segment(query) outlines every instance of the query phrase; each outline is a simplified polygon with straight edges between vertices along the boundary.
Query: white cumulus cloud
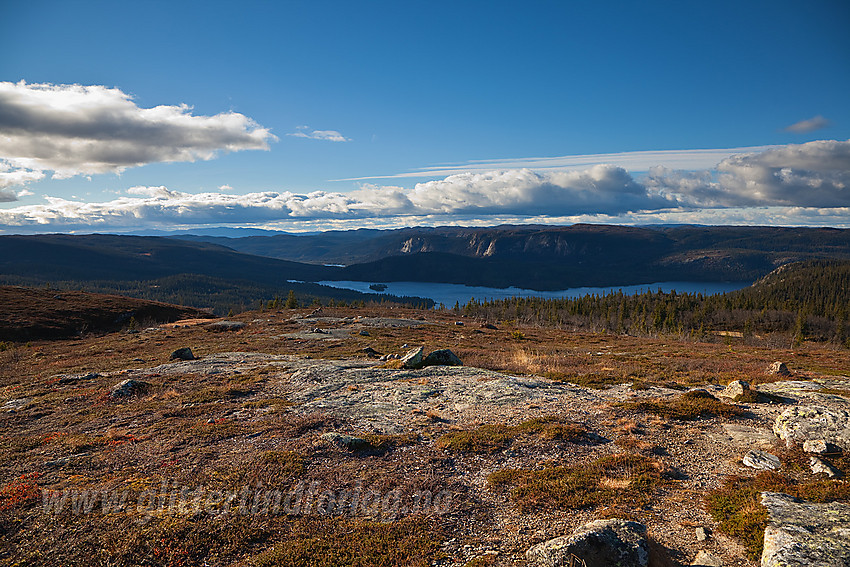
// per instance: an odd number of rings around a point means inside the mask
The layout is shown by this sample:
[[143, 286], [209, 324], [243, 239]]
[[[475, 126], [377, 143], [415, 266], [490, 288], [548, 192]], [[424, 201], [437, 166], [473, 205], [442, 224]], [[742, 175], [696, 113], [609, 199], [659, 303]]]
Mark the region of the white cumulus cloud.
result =
[[[37, 181], [45, 177], [44, 172], [23, 167], [19, 167], [8, 161], [0, 158], [0, 195], [14, 195], [13, 191], [7, 190], [9, 187], [20, 186], [33, 181]], [[2, 139], [2, 134], [0, 134], [0, 139]], [[4, 200], [1, 196], [0, 200]]]
[[633, 179], [629, 173], [620, 167], [609, 165], [597, 165], [584, 170], [538, 173], [525, 169], [451, 175], [445, 179], [417, 184], [409, 195], [409, 199], [420, 212], [443, 213], [464, 213], [475, 212], [488, 214], [505, 213], [529, 215], [544, 214], [560, 215], [567, 214], [598, 213], [607, 214], [675, 206], [674, 202], [652, 193]]
[[646, 181], [648, 186], [666, 194], [673, 195], [681, 201], [695, 207], [782, 206], [813, 207], [845, 207], [850, 205], [850, 141], [821, 140], [800, 144], [793, 144], [775, 147], [762, 152], [741, 154], [722, 160], [716, 167], [714, 172], [677, 172], [661, 168], [652, 169]]
[[19, 184], [43, 177], [45, 171], [52, 171], [55, 178], [104, 173], [119, 173], [127, 168], [157, 162], [209, 160], [219, 153], [253, 149], [268, 149], [268, 142], [277, 139], [267, 130], [243, 114], [228, 112], [207, 116], [192, 115], [192, 108], [184, 104], [141, 108], [134, 103], [131, 96], [118, 89], [101, 86], [30, 84], [23, 82], [0, 82], [0, 161], [0, 184]]

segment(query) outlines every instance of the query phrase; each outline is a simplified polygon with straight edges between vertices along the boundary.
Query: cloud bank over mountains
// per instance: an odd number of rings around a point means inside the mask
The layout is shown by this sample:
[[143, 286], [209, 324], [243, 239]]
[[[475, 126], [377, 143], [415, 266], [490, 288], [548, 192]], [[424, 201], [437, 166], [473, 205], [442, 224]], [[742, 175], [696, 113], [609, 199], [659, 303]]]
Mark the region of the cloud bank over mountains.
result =
[[277, 139], [268, 130], [242, 114], [227, 112], [211, 116], [195, 116], [187, 104], [141, 108], [134, 103], [131, 96], [118, 89], [99, 86], [29, 84], [22, 82], [0, 82], [0, 189], [43, 178], [48, 170], [54, 178], [121, 172], [128, 168], [156, 162], [187, 162], [212, 159], [221, 152], [268, 149], [268, 143]]
[[[764, 219], [781, 224], [829, 224], [850, 227], [850, 141], [821, 140], [806, 143], [753, 148], [730, 156], [729, 150], [706, 150], [627, 153], [627, 164], [594, 163], [594, 156], [513, 160], [518, 167], [485, 167], [512, 164], [508, 162], [476, 162], [469, 172], [450, 167], [439, 179], [421, 182], [411, 188], [367, 183], [350, 192], [317, 191], [299, 194], [282, 190], [239, 194], [228, 184], [216, 193], [188, 193], [164, 186], [132, 187], [117, 199], [104, 202], [87, 202], [44, 196], [45, 203], [0, 208], [0, 232], [69, 231], [115, 231], [217, 224], [260, 225], [295, 230], [330, 228], [356, 222], [358, 226], [396, 226], [405, 224], [531, 222], [695, 222], [718, 223]], [[277, 138], [247, 116], [233, 112], [197, 117], [187, 105], [141, 108], [122, 90], [100, 86], [35, 84], [0, 82], [0, 203], [10, 203], [31, 194], [26, 185], [45, 179], [120, 172], [147, 163], [208, 160], [224, 152], [265, 149]], [[304, 126], [289, 136], [340, 142], [349, 140], [338, 132], [314, 130]], [[801, 133], [824, 122], [817, 117], [791, 126]], [[719, 159], [703, 170], [683, 165], [707, 160], [714, 155]], [[656, 156], [666, 165], [647, 167]]]
[[[850, 141], [817, 141], [804, 144], [775, 147], [765, 151], [738, 155], [722, 160], [713, 171], [684, 172], [655, 167], [645, 178], [637, 179], [621, 167], [600, 164], [583, 170], [535, 172], [529, 169], [466, 173], [417, 184], [411, 189], [395, 186], [362, 185], [360, 189], [345, 193], [318, 191], [304, 194], [268, 191], [241, 195], [221, 192], [192, 194], [163, 187], [135, 187], [127, 190], [127, 195], [108, 202], [88, 203], [48, 197], [45, 204], [0, 209], [0, 223], [9, 229], [70, 230], [129, 230], [141, 227], [161, 227], [231, 223], [289, 227], [320, 221], [331, 221], [369, 220], [374, 225], [393, 225], [451, 218], [496, 222], [514, 219], [626, 219], [650, 223], [653, 216], [661, 222], [722, 222], [726, 218], [744, 222], [770, 218], [788, 225], [795, 217], [812, 224], [850, 225]], [[747, 209], [762, 211], [748, 216]]]

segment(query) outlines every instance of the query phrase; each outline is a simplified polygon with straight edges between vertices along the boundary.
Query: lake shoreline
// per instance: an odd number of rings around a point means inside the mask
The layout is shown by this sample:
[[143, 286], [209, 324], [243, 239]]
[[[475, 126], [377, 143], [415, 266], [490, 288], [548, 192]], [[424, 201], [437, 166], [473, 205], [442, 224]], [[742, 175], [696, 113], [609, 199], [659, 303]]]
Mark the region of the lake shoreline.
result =
[[387, 287], [378, 295], [387, 295], [417, 297], [432, 299], [438, 308], [441, 304], [449, 308], [458, 303], [462, 305], [473, 299], [477, 301], [497, 300], [515, 297], [538, 297], [550, 299], [582, 297], [588, 295], [604, 295], [621, 291], [627, 295], [635, 295], [648, 291], [662, 291], [669, 292], [674, 290], [678, 293], [702, 293], [706, 295], [721, 294], [750, 286], [753, 282], [749, 281], [735, 282], [693, 282], [673, 281], [642, 284], [600, 287], [580, 287], [551, 291], [542, 291], [511, 287], [507, 288], [493, 288], [456, 284], [421, 282], [324, 281], [314, 283], [331, 287], [360, 291], [364, 293], [378, 293], [369, 286], [379, 283]]

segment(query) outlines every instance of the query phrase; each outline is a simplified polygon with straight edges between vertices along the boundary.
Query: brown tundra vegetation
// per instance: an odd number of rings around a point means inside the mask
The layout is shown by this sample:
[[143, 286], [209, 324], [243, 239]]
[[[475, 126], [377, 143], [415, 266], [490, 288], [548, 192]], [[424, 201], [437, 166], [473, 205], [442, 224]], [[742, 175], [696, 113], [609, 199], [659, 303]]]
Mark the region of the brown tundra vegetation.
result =
[[[621, 517], [647, 526], [651, 565], [690, 565], [699, 552], [709, 552], [725, 565], [754, 566], [759, 558], [768, 517], [758, 498], [762, 491], [781, 492], [813, 502], [848, 502], [850, 462], [841, 452], [823, 457], [838, 473], [835, 479], [813, 473], [800, 445], [778, 439], [771, 428], [780, 413], [817, 395], [840, 406], [850, 394], [850, 355], [840, 346], [802, 342], [768, 349], [731, 336], [709, 342], [662, 336], [653, 338], [565, 330], [392, 306], [328, 307], [317, 309], [276, 309], [241, 313], [227, 319], [126, 319], [120, 329], [101, 330], [94, 325], [72, 338], [8, 340], [0, 345], [0, 565], [427, 566], [535, 565], [525, 555], [531, 546], [568, 533], [592, 520]], [[421, 345], [425, 353], [449, 348], [464, 365], [405, 368], [396, 358]], [[758, 471], [741, 462], [756, 447], [779, 457], [775, 470]], [[727, 383], [746, 380], [754, 390], [739, 399], [721, 397]], [[774, 361], [784, 361], [792, 375], [767, 373]], [[192, 354], [171, 355], [186, 346]]]

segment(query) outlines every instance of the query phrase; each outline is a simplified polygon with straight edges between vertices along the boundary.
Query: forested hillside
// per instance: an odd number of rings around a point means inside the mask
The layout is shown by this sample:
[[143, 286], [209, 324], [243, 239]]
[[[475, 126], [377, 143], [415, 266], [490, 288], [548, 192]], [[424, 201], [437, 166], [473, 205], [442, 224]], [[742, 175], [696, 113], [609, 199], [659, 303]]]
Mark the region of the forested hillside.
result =
[[220, 315], [257, 308], [260, 303], [286, 296], [293, 290], [299, 303], [305, 305], [314, 302], [403, 302], [426, 307], [434, 305], [431, 300], [362, 293], [308, 283], [328, 277], [339, 269], [243, 254], [222, 246], [201, 242], [187, 242], [158, 237], [101, 235], [0, 236], [0, 284], [119, 294], [139, 298], [209, 309]]
[[649, 292], [631, 296], [618, 292], [600, 296], [593, 295], [575, 299], [515, 298], [485, 302], [471, 301], [454, 309], [465, 314], [496, 320], [507, 320], [579, 329], [643, 335], [674, 334], [704, 337], [716, 334], [739, 333], [744, 338], [781, 335], [796, 341], [807, 339], [845, 344], [850, 336], [847, 319], [850, 314], [850, 262], [810, 261], [783, 266], [748, 288], [720, 295]]

